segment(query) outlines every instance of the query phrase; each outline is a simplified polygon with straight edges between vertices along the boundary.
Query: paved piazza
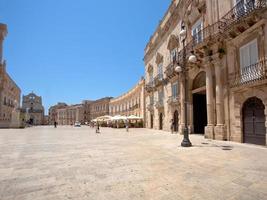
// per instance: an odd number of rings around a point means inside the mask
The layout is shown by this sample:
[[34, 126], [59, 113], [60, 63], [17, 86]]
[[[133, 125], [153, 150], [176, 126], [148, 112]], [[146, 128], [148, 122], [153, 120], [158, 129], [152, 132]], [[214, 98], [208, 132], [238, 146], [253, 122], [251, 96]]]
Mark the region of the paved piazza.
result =
[[235, 143], [206, 140], [202, 136], [192, 135], [191, 140], [195, 147], [182, 149], [179, 145], [183, 136], [158, 131], [142, 129], [131, 129], [128, 134], [125, 130], [103, 129], [101, 135], [95, 135], [94, 130], [87, 127], [78, 128], [62, 127], [55, 129], [51, 127], [39, 127], [20, 130], [0, 130], [0, 200], [7, 200], [15, 199], [20, 200], [59, 200], [63, 199], [110, 200], [116, 199], [120, 200], [159, 199], [165, 200], [194, 199], [247, 199], [251, 200], [260, 199], [267, 199], [267, 149], [263, 147]]

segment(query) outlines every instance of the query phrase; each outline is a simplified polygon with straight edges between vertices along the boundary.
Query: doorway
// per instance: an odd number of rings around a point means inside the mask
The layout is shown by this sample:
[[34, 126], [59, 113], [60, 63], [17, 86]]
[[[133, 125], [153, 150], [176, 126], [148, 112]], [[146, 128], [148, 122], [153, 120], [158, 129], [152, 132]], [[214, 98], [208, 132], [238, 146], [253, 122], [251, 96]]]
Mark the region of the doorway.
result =
[[173, 123], [174, 121], [174, 132], [178, 132], [179, 127], [178, 129], [179, 121], [178, 111], [176, 109], [173, 115], [173, 121], [174, 119]]
[[205, 132], [205, 128], [207, 125], [207, 107], [206, 98], [206, 94], [193, 94], [193, 111], [194, 115], [193, 119], [194, 123], [194, 133], [199, 134], [204, 134]]
[[150, 128], [153, 129], [153, 122], [154, 118], [152, 114], [150, 116]]
[[159, 118], [159, 130], [163, 130], [163, 115], [164, 114], [160, 113]]
[[249, 99], [244, 103], [243, 110], [243, 142], [246, 143], [261, 145], [266, 145], [266, 134], [265, 119], [265, 115], [264, 113], [265, 107], [263, 103], [260, 99], [259, 99], [255, 97]]
[[194, 133], [199, 134], [204, 134], [205, 132], [205, 128], [207, 125], [207, 110], [206, 91], [206, 73], [203, 71], [196, 76], [193, 82], [192, 92], [193, 96], [193, 117]]

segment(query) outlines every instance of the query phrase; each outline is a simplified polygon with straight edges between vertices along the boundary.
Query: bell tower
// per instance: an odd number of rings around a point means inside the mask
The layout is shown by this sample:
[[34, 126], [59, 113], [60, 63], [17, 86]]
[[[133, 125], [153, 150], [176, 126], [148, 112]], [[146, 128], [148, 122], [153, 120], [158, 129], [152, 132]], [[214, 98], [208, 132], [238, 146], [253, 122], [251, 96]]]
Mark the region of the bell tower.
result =
[[7, 32], [7, 25], [0, 23], [0, 65], [4, 64], [3, 63], [3, 43], [5, 36], [6, 38]]

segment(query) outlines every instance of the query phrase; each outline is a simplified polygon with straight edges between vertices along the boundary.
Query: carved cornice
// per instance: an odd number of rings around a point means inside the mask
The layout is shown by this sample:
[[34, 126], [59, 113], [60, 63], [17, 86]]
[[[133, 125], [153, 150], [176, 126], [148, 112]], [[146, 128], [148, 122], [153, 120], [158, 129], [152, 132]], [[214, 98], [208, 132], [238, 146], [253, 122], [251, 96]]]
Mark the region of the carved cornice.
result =
[[190, 8], [197, 8], [200, 14], [201, 13], [205, 13], [206, 5], [205, 0], [180, 0], [178, 4], [174, 1], [173, 0], [168, 10], [163, 18], [160, 23], [155, 32], [148, 43], [145, 49], [145, 54], [144, 59], [145, 63], [147, 63], [149, 59], [154, 53], [157, 49], [159, 45], [166, 35], [179, 23], [179, 18], [183, 19], [186, 23], [190, 25], [190, 24], [187, 13], [189, 12], [190, 15]]

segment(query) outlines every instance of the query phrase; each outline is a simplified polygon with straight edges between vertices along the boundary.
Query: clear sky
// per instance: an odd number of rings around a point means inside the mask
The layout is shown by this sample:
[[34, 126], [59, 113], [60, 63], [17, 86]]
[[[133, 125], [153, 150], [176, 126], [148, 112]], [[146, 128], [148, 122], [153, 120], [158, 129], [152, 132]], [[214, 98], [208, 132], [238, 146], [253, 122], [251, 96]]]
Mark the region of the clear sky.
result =
[[92, 100], [106, 96], [118, 96], [132, 88], [144, 74], [144, 65], [143, 60], [145, 47], [158, 24], [170, 4], [170, 0], [46, 0], [0, 0], [0, 22], [8, 25], [8, 34], [4, 44], [4, 57], [7, 61], [7, 68], [8, 72], [22, 90], [22, 94], [27, 94], [32, 91], [43, 97], [43, 103], [46, 109], [58, 102], [65, 102], [69, 104], [79, 103], [87, 98]]

